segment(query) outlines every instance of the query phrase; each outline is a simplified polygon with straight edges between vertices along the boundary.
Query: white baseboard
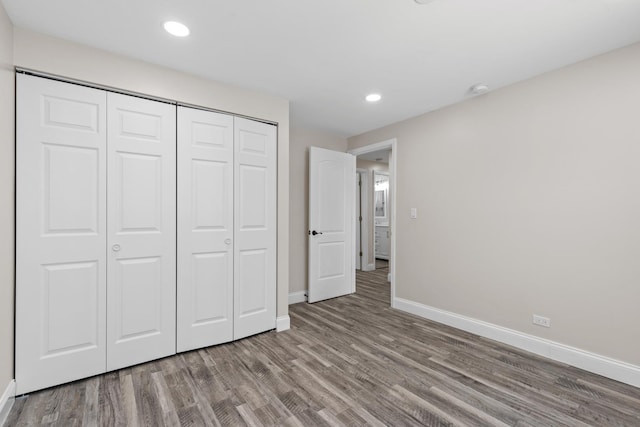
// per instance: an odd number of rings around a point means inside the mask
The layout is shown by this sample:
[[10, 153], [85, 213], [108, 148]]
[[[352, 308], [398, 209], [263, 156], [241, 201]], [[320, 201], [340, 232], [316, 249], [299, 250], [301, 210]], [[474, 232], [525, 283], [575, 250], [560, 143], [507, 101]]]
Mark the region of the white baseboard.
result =
[[276, 331], [279, 332], [285, 331], [290, 329], [290, 319], [289, 315], [287, 315], [283, 316], [277, 317], [276, 322]]
[[374, 271], [375, 269], [375, 263], [371, 263], [373, 264], [369, 264], [363, 265], [363, 267], [362, 271]]
[[576, 348], [471, 318], [400, 298], [395, 298], [393, 307], [406, 312], [478, 335], [487, 338], [522, 349], [541, 356], [557, 361], [594, 373], [640, 388], [640, 366], [634, 365]]
[[297, 292], [289, 293], [288, 297], [288, 301], [289, 305], [307, 301], [306, 291], [301, 291]]
[[4, 392], [0, 398], [0, 426], [3, 426], [6, 420], [13, 405], [15, 398], [15, 380], [11, 380], [7, 386]]

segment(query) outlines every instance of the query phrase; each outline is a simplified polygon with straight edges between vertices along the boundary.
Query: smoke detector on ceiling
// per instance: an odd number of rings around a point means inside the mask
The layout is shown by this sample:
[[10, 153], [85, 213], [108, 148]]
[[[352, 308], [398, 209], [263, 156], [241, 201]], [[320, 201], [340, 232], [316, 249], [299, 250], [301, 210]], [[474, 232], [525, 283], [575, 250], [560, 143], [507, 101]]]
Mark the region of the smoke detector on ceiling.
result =
[[485, 93], [489, 91], [489, 89], [488, 85], [484, 84], [475, 84], [470, 88], [470, 92], [474, 95], [480, 95]]

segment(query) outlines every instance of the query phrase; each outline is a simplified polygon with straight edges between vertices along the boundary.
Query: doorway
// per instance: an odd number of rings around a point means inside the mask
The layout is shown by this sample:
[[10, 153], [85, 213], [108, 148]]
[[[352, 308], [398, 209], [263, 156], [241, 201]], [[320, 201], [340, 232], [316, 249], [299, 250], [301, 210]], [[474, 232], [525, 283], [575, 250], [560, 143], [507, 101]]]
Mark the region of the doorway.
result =
[[395, 161], [397, 152], [396, 139], [392, 139], [352, 150], [348, 152], [355, 155], [357, 160], [356, 165], [358, 174], [367, 185], [367, 190], [361, 185], [362, 198], [360, 200], [361, 214], [356, 215], [356, 228], [361, 227], [360, 239], [356, 236], [356, 247], [360, 242], [360, 247], [357, 251], [356, 256], [362, 254], [360, 266], [362, 271], [375, 271], [381, 273], [388, 271], [387, 280], [390, 284], [391, 307], [394, 307], [395, 293], [395, 200], [396, 196], [395, 185], [395, 174], [396, 166]]

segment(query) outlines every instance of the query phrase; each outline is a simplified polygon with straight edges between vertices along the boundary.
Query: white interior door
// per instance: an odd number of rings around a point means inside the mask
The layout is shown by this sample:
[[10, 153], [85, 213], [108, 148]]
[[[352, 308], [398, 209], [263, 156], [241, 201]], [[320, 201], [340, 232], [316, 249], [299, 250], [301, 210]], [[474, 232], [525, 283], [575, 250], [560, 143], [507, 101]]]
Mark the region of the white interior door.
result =
[[233, 116], [182, 107], [178, 107], [178, 234], [177, 351], [187, 351], [233, 340], [233, 146]]
[[309, 283], [308, 302], [315, 302], [355, 292], [355, 252], [354, 248], [355, 234], [354, 228], [355, 208], [355, 189], [353, 182], [355, 171], [355, 155], [311, 147], [310, 152], [309, 213]]
[[21, 394], [105, 372], [106, 367], [105, 315], [106, 303], [106, 215], [106, 93], [102, 91], [41, 78], [17, 74], [17, 117], [16, 314], [16, 393]]
[[236, 117], [234, 134], [235, 156], [234, 172], [235, 178], [234, 218], [235, 228], [234, 261], [234, 340], [275, 328], [276, 324], [276, 224], [277, 184], [276, 180], [277, 154], [277, 128], [271, 125]]
[[108, 93], [108, 213], [107, 370], [113, 370], [162, 357], [175, 353], [176, 287], [176, 106], [114, 93]]

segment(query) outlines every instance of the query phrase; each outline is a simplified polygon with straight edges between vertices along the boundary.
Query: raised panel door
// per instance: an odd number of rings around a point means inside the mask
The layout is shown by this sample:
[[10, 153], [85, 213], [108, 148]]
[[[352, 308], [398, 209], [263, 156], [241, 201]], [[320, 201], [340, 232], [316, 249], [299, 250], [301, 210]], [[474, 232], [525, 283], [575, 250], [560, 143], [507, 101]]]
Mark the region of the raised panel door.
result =
[[277, 154], [276, 127], [271, 125], [236, 117], [234, 134], [235, 154], [234, 170], [235, 178], [235, 221], [234, 272], [235, 281], [234, 292], [234, 340], [275, 328], [276, 316], [276, 170]]
[[102, 91], [18, 73], [17, 79], [16, 214], [16, 390], [21, 394], [101, 373], [106, 370], [106, 255], [106, 94]]
[[233, 264], [233, 116], [183, 107], [178, 107], [178, 234], [177, 345], [178, 351], [185, 351], [230, 341], [233, 337], [233, 283], [234, 279]]
[[355, 196], [353, 182], [355, 171], [355, 156], [345, 153], [311, 147], [310, 153], [309, 206], [309, 302], [315, 302], [355, 292], [355, 254], [353, 250], [353, 243], [355, 236], [354, 224], [355, 212]]
[[108, 226], [107, 351], [107, 369], [111, 370], [175, 354], [176, 274], [176, 139], [175, 106], [169, 104], [108, 92]]

